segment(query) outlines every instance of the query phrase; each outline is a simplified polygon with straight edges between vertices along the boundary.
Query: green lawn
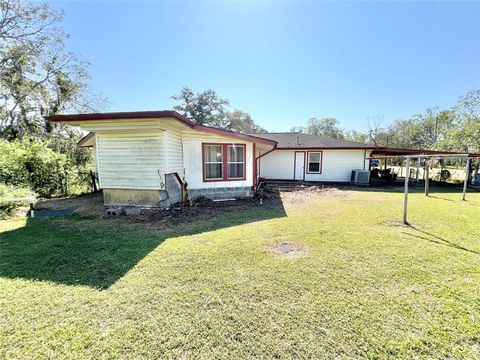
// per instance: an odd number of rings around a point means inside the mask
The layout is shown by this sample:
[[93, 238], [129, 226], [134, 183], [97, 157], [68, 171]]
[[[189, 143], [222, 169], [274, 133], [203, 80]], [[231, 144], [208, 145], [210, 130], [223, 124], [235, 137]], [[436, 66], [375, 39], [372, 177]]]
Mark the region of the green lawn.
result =
[[[400, 226], [403, 198], [399, 191], [346, 191], [343, 196], [319, 198], [282, 207], [259, 206], [228, 212], [221, 217], [190, 226], [159, 232], [143, 230], [140, 226], [73, 216], [56, 219], [13, 219], [0, 222], [0, 358], [125, 358], [224, 359], [247, 358], [463, 358], [480, 358], [480, 193], [468, 194], [469, 201], [462, 203], [460, 193], [437, 192], [429, 199], [418, 193], [410, 197], [412, 227]], [[294, 241], [307, 245], [307, 257], [283, 259], [270, 253], [268, 245], [280, 241]]]

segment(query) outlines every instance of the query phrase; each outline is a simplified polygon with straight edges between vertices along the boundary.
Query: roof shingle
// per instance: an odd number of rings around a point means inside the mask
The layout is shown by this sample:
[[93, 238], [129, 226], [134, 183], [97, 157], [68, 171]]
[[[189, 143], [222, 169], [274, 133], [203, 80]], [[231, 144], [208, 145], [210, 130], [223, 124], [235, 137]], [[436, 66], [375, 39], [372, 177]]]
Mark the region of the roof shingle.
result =
[[375, 146], [364, 143], [330, 138], [322, 137], [300, 133], [266, 133], [262, 134], [255, 134], [255, 136], [264, 138], [270, 140], [277, 141], [277, 148], [363, 148], [375, 148]]

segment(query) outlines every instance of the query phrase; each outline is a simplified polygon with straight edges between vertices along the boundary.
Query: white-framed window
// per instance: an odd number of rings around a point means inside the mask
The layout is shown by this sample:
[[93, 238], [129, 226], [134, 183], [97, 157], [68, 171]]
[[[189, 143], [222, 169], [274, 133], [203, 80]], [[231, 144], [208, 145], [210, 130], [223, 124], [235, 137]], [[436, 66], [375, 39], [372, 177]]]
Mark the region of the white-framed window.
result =
[[308, 152], [307, 166], [307, 173], [318, 174], [320, 174], [322, 170], [322, 152]]

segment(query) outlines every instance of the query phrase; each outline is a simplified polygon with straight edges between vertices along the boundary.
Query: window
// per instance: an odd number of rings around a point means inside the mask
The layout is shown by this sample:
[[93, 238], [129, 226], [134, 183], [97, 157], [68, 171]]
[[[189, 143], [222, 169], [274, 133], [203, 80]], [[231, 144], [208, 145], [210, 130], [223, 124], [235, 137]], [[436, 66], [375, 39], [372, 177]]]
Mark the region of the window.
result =
[[204, 181], [217, 181], [240, 180], [244, 180], [246, 168], [245, 164], [246, 154], [246, 148], [244, 144], [237, 145], [231, 144], [202, 144], [203, 148], [203, 175]]
[[231, 179], [244, 178], [245, 153], [245, 146], [240, 146], [230, 145], [227, 146], [228, 150], [228, 178]]
[[204, 145], [204, 155], [205, 179], [214, 180], [223, 179], [223, 150], [221, 145]]
[[320, 174], [322, 168], [321, 164], [322, 154], [321, 152], [308, 152], [308, 169], [307, 173], [315, 173]]

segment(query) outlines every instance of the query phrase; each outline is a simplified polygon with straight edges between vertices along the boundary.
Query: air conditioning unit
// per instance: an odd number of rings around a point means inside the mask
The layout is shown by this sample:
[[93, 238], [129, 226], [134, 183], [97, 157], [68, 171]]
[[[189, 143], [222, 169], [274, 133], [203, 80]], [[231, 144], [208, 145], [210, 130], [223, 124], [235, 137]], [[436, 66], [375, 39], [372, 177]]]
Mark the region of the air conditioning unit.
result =
[[361, 169], [354, 169], [353, 171], [352, 169], [351, 182], [353, 184], [363, 185], [367, 185], [369, 184], [370, 176], [370, 171]]

